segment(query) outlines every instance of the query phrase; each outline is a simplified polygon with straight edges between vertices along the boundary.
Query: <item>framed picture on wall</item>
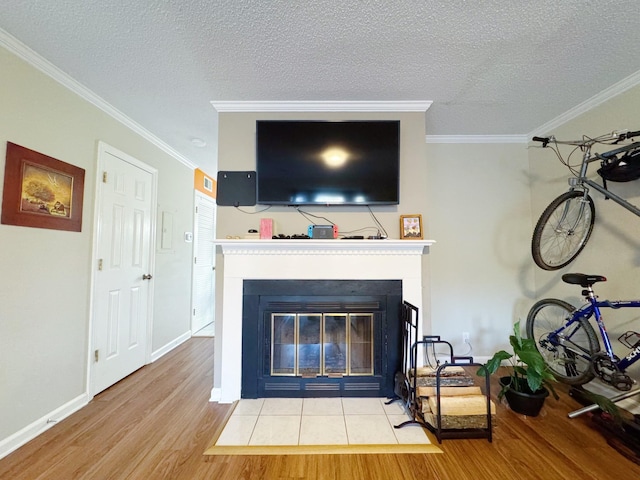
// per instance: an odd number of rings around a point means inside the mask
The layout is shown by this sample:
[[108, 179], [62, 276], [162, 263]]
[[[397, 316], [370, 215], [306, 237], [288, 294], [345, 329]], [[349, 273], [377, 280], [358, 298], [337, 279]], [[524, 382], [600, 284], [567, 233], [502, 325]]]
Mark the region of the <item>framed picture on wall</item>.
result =
[[422, 218], [421, 214], [414, 214], [410, 215], [400, 215], [400, 238], [408, 240], [415, 239], [423, 239]]
[[85, 170], [21, 146], [7, 142], [7, 148], [2, 205], [1, 224], [81, 232], [82, 223], [83, 195]]

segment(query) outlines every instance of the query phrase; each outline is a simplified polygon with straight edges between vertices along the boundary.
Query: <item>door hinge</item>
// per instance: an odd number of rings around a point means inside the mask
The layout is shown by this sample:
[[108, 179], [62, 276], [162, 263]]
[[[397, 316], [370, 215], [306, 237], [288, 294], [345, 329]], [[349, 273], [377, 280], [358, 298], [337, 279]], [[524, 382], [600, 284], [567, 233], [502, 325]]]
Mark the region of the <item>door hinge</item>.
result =
[[194, 264], [197, 264], [197, 257], [194, 257]]
[[103, 259], [98, 259], [98, 270], [101, 271], [103, 270]]
[[99, 351], [97, 348], [94, 352], [94, 358], [95, 362], [98, 362], [99, 360]]
[[107, 183], [107, 171], [104, 171], [102, 177], [102, 179], [103, 183]]
[[194, 307], [193, 312], [193, 316], [197, 315], [196, 314], [196, 310]]

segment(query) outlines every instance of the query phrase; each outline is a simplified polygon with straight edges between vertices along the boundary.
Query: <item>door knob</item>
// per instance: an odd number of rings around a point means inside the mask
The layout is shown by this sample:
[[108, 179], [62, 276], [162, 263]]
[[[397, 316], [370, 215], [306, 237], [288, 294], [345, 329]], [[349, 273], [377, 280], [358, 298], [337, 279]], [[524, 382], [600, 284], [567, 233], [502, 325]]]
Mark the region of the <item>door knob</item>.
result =
[[152, 279], [152, 275], [150, 274], [143, 274], [142, 279], [144, 280], [148, 280]]

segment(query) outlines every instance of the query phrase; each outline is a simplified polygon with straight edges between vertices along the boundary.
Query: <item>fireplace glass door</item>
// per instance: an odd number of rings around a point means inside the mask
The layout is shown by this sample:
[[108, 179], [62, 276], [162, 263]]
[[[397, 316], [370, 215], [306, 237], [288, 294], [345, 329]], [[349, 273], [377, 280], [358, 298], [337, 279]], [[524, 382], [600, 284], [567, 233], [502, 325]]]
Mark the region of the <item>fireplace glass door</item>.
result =
[[292, 376], [311, 377], [322, 376], [333, 377], [367, 375], [373, 375], [374, 371], [373, 351], [374, 347], [374, 313], [271, 313], [271, 376]]

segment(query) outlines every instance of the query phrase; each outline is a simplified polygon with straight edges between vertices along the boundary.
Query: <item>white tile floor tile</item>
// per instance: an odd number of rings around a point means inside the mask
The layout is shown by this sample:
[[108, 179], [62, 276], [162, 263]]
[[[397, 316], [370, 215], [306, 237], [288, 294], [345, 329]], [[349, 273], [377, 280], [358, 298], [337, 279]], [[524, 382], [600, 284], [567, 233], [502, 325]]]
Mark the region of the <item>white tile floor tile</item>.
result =
[[361, 445], [368, 444], [397, 444], [398, 442], [391, 426], [384, 412], [382, 415], [369, 414], [361, 415], [345, 415], [345, 420], [347, 428], [347, 433], [350, 444], [357, 444]]
[[427, 444], [431, 443], [428, 438], [423, 428], [417, 424], [410, 424], [400, 428], [392, 428], [410, 419], [409, 416], [405, 414], [398, 415], [386, 415], [399, 444]]
[[257, 421], [252, 435], [248, 445], [299, 445], [299, 438], [301, 415], [260, 415]]
[[299, 445], [348, 445], [348, 439], [346, 431], [345, 418], [343, 415], [326, 416], [324, 415], [303, 415], [301, 423]]
[[218, 445], [248, 445], [254, 430], [258, 417], [257, 415], [250, 416], [248, 415], [235, 415], [235, 412], [229, 419], [224, 429], [216, 443]]
[[400, 415], [405, 414], [406, 410], [405, 410], [403, 402], [399, 401], [395, 401], [387, 405], [387, 400], [382, 400], [382, 406], [384, 410], [387, 415]]
[[254, 415], [256, 416], [260, 414], [262, 407], [264, 403], [264, 399], [241, 399], [236, 406], [233, 415]]
[[345, 416], [353, 414], [358, 415], [374, 414], [377, 415], [384, 415], [385, 413], [383, 406], [383, 399], [377, 398], [342, 398], [343, 407]]
[[265, 398], [260, 415], [301, 415], [302, 409], [303, 399], [299, 398]]
[[303, 400], [303, 406], [302, 415], [343, 415], [342, 399], [338, 397], [339, 398], [307, 398]]

